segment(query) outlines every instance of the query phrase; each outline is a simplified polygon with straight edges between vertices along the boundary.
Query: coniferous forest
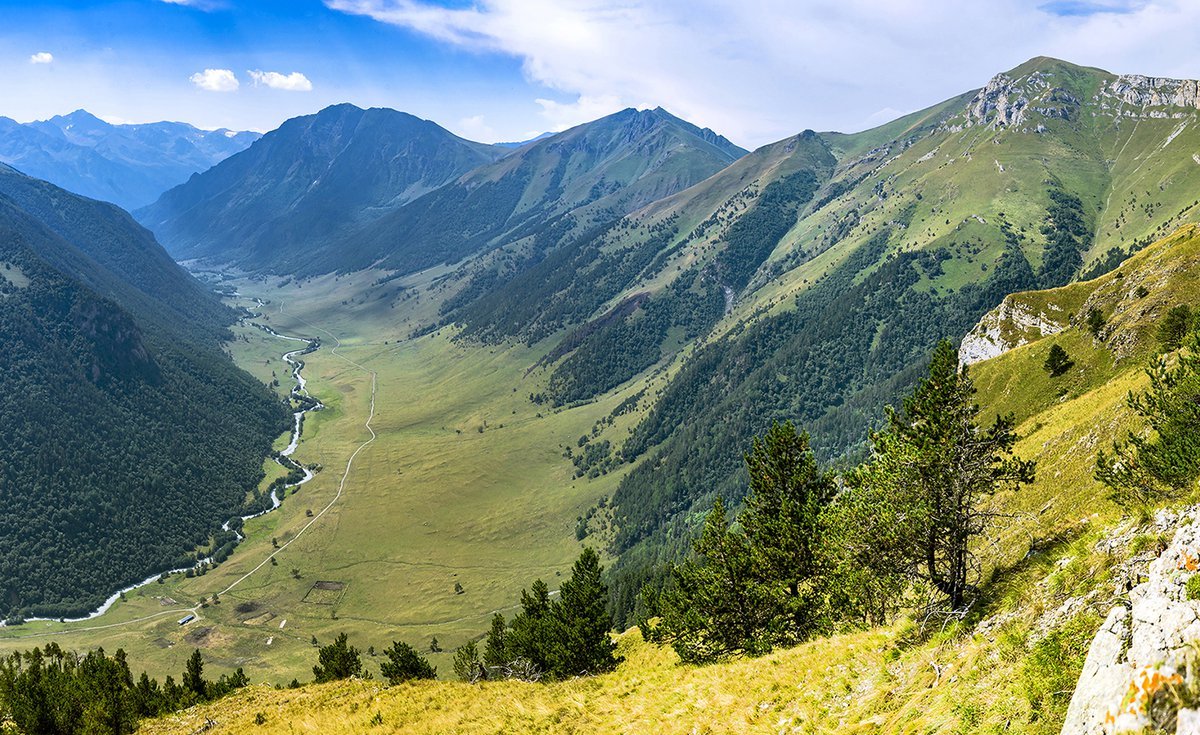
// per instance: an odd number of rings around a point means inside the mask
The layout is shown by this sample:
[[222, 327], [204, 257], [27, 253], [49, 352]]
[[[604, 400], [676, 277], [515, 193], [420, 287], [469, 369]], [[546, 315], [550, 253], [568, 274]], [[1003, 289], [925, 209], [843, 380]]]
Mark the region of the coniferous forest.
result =
[[[70, 617], [89, 613], [117, 589], [169, 569], [191, 565], [262, 477], [262, 462], [273, 440], [289, 426], [287, 409], [250, 376], [234, 367], [218, 343], [235, 316], [184, 274], [128, 216], [111, 206], [83, 200], [12, 173], [0, 177], [11, 197], [0, 199], [0, 260], [21, 276], [0, 279], [0, 373], [5, 377], [0, 406], [0, 500], [5, 510], [0, 516], [0, 615], [14, 623], [26, 617]], [[143, 257], [103, 262], [107, 250], [130, 250], [131, 242], [145, 248]], [[38, 220], [39, 206], [56, 213], [56, 219]], [[51, 195], [60, 199], [57, 208], [44, 204]], [[74, 246], [85, 242], [95, 257]]]

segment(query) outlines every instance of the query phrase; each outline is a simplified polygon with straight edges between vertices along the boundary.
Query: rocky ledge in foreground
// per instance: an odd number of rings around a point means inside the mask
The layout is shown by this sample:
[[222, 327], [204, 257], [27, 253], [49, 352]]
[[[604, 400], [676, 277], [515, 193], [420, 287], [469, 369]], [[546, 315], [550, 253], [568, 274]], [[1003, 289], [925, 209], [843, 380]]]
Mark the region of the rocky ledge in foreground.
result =
[[[1181, 684], [1194, 689], [1200, 682], [1191, 681], [1186, 664], [1196, 656], [1200, 633], [1200, 600], [1189, 599], [1188, 582], [1200, 567], [1200, 506], [1194, 506], [1179, 514], [1162, 510], [1155, 519], [1155, 525], [1162, 530], [1176, 529], [1171, 543], [1148, 567], [1147, 579], [1129, 590], [1128, 604], [1114, 607], [1094, 638], [1069, 707], [1062, 735], [1092, 735], [1147, 731], [1152, 727], [1151, 703], [1155, 701], [1156, 721], [1174, 720], [1174, 712], [1157, 713], [1159, 696], [1168, 687]], [[1177, 734], [1200, 734], [1200, 710], [1185, 709], [1178, 712]]]

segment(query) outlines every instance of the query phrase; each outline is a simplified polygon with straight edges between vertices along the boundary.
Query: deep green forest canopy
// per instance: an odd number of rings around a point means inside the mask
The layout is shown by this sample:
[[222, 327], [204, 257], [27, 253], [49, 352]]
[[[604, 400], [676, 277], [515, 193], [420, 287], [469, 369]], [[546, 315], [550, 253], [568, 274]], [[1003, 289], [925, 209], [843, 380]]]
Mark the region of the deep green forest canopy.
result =
[[[235, 366], [220, 349], [219, 339], [236, 316], [176, 266], [146, 232], [117, 208], [76, 197], [44, 184], [0, 177], [0, 183], [24, 187], [22, 207], [0, 187], [0, 258], [11, 277], [0, 277], [0, 570], [0, 614], [7, 618], [72, 616], [90, 612], [118, 588], [188, 562], [191, 553], [240, 508], [246, 493], [258, 484], [272, 440], [288, 427], [288, 412], [261, 384]], [[31, 213], [56, 212], [57, 221], [45, 221]], [[53, 195], [57, 200], [52, 208], [38, 197]], [[91, 249], [88, 253], [73, 244], [76, 237]]]

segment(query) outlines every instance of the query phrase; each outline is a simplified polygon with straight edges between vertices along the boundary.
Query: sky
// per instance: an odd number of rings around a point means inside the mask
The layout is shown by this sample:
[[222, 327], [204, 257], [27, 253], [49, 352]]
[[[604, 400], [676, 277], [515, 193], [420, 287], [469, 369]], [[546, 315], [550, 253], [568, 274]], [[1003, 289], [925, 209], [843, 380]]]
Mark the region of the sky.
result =
[[284, 120], [342, 102], [396, 108], [434, 121], [458, 134], [481, 142], [516, 141], [579, 124], [627, 107], [661, 107], [751, 149], [807, 129], [857, 132], [983, 85], [993, 75], [1042, 54], [1115, 72], [1200, 78], [1200, 53], [1191, 30], [1200, 26], [1198, 0], [537, 0], [0, 0], [0, 114], [23, 122], [83, 108], [111, 122], [185, 121], [203, 127], [270, 131]]

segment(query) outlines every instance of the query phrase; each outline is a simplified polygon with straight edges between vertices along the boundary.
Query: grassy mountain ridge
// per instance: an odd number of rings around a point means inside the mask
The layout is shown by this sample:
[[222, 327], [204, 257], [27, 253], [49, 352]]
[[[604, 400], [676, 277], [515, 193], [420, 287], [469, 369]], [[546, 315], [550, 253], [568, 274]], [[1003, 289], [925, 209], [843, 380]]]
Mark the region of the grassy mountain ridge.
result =
[[[570, 212], [572, 226], [585, 228], [630, 211], [701, 181], [743, 155], [744, 151], [709, 130], [702, 130], [659, 109], [647, 111], [628, 109], [535, 142], [493, 164], [477, 170], [349, 236], [345, 250], [353, 248], [354, 260], [328, 261], [321, 268], [356, 269], [372, 264], [403, 274], [442, 263], [452, 263], [477, 252], [530, 237]], [[454, 229], [443, 226], [453, 221]]]

